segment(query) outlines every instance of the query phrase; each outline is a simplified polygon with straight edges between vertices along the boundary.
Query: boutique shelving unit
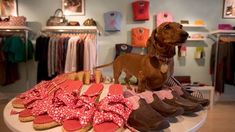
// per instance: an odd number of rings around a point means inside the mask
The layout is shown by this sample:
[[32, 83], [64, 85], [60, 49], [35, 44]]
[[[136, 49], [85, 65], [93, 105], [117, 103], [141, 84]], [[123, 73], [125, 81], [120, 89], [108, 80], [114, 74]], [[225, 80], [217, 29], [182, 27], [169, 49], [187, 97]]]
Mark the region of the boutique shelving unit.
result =
[[[197, 29], [201, 29], [200, 30], [204, 29], [205, 30], [206, 29], [206, 25], [202, 25], [190, 24], [182, 24], [184, 29], [186, 30], [190, 33], [188, 34], [192, 34], [192, 32], [196, 32], [193, 30]], [[203, 38], [188, 38], [187, 41], [192, 42], [192, 41], [196, 42], [200, 42], [201, 40], [201, 42], [205, 41], [207, 34], [207, 32], [197, 31], [197, 33], [203, 34], [201, 35], [205, 37]]]
[[192, 28], [206, 28], [206, 25], [202, 25], [190, 24], [183, 24], [182, 23], [183, 27]]

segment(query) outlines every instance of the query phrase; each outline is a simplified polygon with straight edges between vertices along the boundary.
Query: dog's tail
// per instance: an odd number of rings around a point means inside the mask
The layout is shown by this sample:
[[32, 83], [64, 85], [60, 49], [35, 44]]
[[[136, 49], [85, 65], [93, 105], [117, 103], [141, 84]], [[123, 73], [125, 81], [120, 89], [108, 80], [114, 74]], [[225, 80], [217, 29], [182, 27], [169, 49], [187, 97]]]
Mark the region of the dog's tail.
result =
[[94, 70], [105, 67], [109, 66], [113, 64], [113, 62], [106, 64], [94, 67], [93, 70]]

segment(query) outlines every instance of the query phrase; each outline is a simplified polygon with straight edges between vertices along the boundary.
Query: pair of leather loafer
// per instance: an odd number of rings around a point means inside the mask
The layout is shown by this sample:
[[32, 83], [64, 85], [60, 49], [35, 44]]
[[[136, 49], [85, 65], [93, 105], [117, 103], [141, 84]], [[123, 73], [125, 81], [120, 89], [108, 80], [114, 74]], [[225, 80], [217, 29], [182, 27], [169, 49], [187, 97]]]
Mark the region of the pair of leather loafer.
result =
[[139, 131], [144, 132], [153, 131], [157, 131], [168, 128], [170, 125], [166, 118], [164, 117], [150, 106], [146, 101], [145, 99], [141, 98], [137, 95], [133, 95], [133, 93], [126, 91], [124, 93], [124, 97], [128, 99], [133, 105], [133, 110], [129, 116], [128, 121], [127, 120], [128, 125]]
[[[208, 99], [198, 98], [191, 95], [186, 89], [188, 86], [190, 89], [190, 85], [182, 86], [180, 82], [173, 77], [170, 77], [167, 83], [168, 86], [173, 86], [173, 90], [176, 91], [177, 91], [178, 94], [185, 99], [187, 99], [195, 103], [199, 103], [200, 104], [204, 107], [209, 105], [210, 103], [210, 101]], [[200, 86], [199, 84], [198, 86]]]
[[154, 92], [148, 91], [146, 91], [139, 94], [140, 97], [145, 99], [148, 104], [155, 110], [165, 117], [172, 117], [176, 116], [181, 115], [184, 113], [184, 109], [183, 108], [170, 105], [162, 101], [158, 96], [159, 95], [152, 93]]
[[207, 99], [199, 98], [193, 96], [187, 91], [182, 88], [183, 93], [184, 94], [180, 96], [191, 101], [195, 103], [199, 103], [200, 104], [204, 107], [208, 106], [210, 103], [211, 102]]
[[201, 104], [197, 103], [195, 103], [189, 100], [182, 97], [174, 91], [171, 91], [171, 92], [173, 96], [173, 98], [171, 99], [166, 99], [168, 98], [163, 99], [164, 102], [170, 105], [172, 105], [178, 107], [182, 107], [184, 110], [184, 114], [187, 114], [197, 112], [202, 110], [203, 108]]
[[170, 105], [164, 102], [160, 99], [159, 98], [157, 95], [153, 94], [154, 101], [151, 103], [150, 104], [151, 107], [157, 111], [162, 115], [166, 117], [172, 117], [176, 116], [181, 115], [184, 113], [184, 109], [181, 107]]
[[133, 110], [128, 119], [128, 124], [132, 127], [138, 130], [139, 131], [144, 132], [153, 131], [157, 131], [168, 128], [170, 125], [168, 121], [160, 114], [151, 107], [144, 99], [140, 98], [138, 102], [139, 104], [139, 108], [135, 110]]

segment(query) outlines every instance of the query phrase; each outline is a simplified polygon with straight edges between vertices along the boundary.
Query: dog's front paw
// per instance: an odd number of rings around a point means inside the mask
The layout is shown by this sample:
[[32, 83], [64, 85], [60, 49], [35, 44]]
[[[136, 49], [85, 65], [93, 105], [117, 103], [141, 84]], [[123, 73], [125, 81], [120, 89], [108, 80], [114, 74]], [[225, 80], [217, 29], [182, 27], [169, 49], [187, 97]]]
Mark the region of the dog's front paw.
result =
[[132, 90], [132, 87], [129, 85], [125, 86], [128, 88], [126, 89]]
[[140, 93], [146, 91], [144, 90], [146, 89], [142, 88], [139, 87], [135, 89], [136, 94], [137, 93]]

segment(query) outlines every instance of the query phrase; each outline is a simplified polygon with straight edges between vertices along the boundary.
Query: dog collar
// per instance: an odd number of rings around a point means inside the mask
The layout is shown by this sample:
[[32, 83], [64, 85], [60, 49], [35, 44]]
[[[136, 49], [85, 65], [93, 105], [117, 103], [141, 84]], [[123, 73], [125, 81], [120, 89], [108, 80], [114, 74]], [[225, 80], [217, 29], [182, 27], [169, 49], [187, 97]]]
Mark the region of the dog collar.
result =
[[165, 63], [165, 64], [169, 64], [172, 59], [172, 58], [163, 57], [157, 54], [155, 55], [157, 59]]

